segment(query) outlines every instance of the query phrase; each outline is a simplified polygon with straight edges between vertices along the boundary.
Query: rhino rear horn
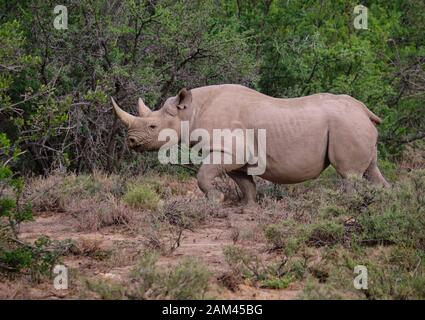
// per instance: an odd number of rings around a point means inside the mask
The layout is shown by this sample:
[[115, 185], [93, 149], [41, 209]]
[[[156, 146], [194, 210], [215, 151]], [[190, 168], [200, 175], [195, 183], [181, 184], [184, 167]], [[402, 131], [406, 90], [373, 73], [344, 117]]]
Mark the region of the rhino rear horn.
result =
[[111, 99], [113, 106], [115, 112], [119, 120], [127, 127], [129, 127], [135, 117], [132, 115], [126, 112], [120, 108], [112, 97], [111, 98]]
[[151, 110], [146, 106], [141, 98], [139, 98], [138, 102], [138, 106], [139, 116], [142, 117], [146, 116], [151, 113]]

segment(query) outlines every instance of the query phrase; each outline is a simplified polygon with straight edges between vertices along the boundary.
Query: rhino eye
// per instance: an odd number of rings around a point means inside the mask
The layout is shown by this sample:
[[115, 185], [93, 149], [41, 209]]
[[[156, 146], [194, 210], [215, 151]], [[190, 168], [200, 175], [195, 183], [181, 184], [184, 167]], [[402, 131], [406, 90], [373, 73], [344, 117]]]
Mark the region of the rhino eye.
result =
[[150, 125], [149, 124], [149, 128], [154, 129], [158, 126], [156, 125], [152, 125], [154, 124]]

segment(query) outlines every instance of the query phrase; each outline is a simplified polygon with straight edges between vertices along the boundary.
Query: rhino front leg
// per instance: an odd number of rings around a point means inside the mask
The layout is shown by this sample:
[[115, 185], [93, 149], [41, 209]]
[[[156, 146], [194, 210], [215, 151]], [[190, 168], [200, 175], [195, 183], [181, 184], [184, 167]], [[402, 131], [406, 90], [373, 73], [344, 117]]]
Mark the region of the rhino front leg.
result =
[[232, 171], [234, 172], [229, 172], [228, 174], [236, 183], [240, 189], [242, 193], [243, 197], [242, 199], [243, 203], [244, 204], [248, 206], [254, 205], [256, 200], [256, 186], [252, 176], [242, 172]]
[[220, 164], [203, 164], [200, 168], [197, 175], [198, 185], [201, 190], [206, 194], [207, 198], [215, 202], [220, 203], [224, 202], [224, 194], [216, 189], [214, 185], [214, 179], [222, 174], [227, 173], [233, 170], [235, 170], [241, 167], [241, 165], [237, 165], [227, 164], [226, 165]]

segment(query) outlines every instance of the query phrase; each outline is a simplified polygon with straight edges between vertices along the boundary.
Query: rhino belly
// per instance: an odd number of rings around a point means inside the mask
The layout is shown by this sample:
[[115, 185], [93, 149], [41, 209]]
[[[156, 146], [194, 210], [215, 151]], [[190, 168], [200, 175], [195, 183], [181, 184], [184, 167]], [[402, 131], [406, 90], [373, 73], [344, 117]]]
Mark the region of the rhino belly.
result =
[[297, 132], [289, 137], [284, 138], [278, 135], [269, 134], [266, 151], [267, 155], [266, 169], [264, 173], [261, 177], [272, 182], [287, 184], [301, 182], [318, 177], [320, 174], [329, 164], [327, 152], [328, 140], [328, 130], [325, 126], [314, 127]]

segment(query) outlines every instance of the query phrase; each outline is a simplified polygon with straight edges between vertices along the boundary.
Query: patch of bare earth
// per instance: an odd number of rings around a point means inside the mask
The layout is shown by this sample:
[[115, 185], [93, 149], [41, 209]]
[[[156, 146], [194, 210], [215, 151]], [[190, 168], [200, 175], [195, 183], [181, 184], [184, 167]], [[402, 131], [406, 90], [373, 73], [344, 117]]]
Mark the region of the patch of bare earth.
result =
[[[62, 262], [70, 269], [69, 274], [70, 284], [68, 290], [54, 290], [52, 281], [46, 281], [36, 284], [30, 282], [23, 278], [0, 282], [0, 298], [13, 299], [29, 298], [34, 299], [55, 299], [98, 298], [95, 294], [87, 290], [85, 284], [85, 279], [103, 279], [114, 280], [124, 283], [129, 280], [132, 271], [137, 263], [137, 257], [146, 244], [146, 239], [143, 234], [136, 234], [121, 226], [111, 226], [103, 228], [96, 232], [84, 231], [79, 231], [78, 224], [72, 216], [66, 213], [46, 213], [37, 214], [34, 221], [25, 223], [21, 226], [21, 238], [30, 241], [43, 234], [54, 240], [72, 239], [76, 242], [77, 251], [62, 257]], [[237, 245], [250, 250], [265, 260], [273, 258], [273, 253], [269, 252], [263, 238], [259, 221], [260, 213], [255, 210], [244, 211], [239, 207], [226, 205], [212, 218], [193, 230], [184, 230], [179, 247], [159, 259], [157, 263], [158, 268], [171, 268], [181, 261], [184, 257], [197, 257], [213, 274], [211, 288], [208, 296], [220, 299], [295, 299], [303, 289], [299, 283], [292, 283], [288, 289], [276, 290], [256, 287], [247, 281], [239, 284], [234, 288], [228, 288], [222, 285], [220, 279], [231, 271], [225, 260], [223, 250], [226, 246]]]

